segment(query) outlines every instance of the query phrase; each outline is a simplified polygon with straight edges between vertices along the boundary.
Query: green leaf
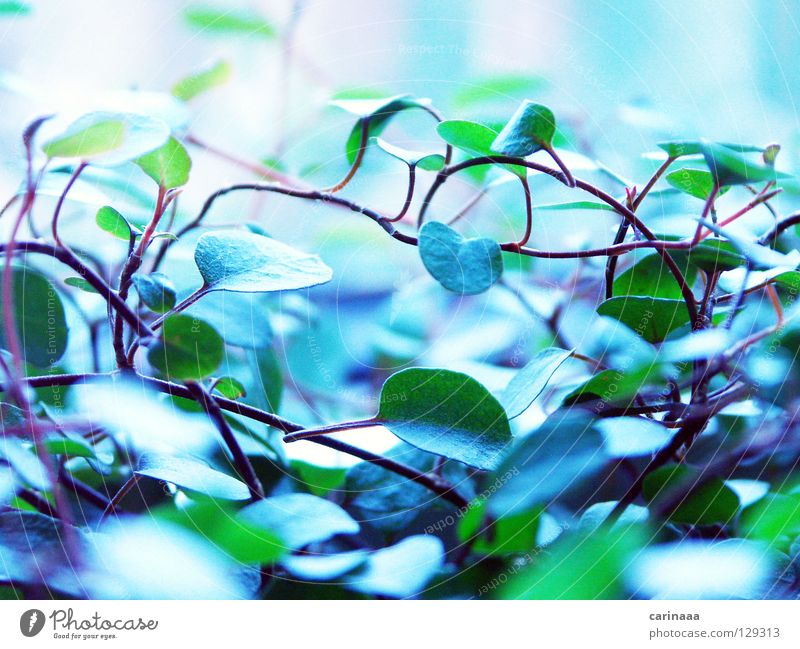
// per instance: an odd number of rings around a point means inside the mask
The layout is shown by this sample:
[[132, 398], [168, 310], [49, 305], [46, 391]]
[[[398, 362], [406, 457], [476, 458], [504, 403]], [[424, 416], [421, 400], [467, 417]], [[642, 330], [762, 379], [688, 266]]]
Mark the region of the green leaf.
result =
[[71, 287], [77, 288], [88, 293], [98, 294], [98, 291], [87, 281], [81, 277], [69, 277], [64, 279], [64, 284]]
[[[679, 284], [659, 255], [653, 253], [643, 258], [617, 277], [613, 285], [615, 296], [634, 296], [673, 299], [682, 299], [682, 292]], [[696, 270], [695, 266], [689, 266], [684, 273], [685, 280], [689, 286], [693, 285], [696, 278]]]
[[489, 511], [497, 518], [513, 515], [534, 509], [594, 476], [609, 460], [603, 449], [603, 438], [595, 428], [593, 420], [585, 413], [579, 412], [559, 411], [550, 416], [539, 429], [518, 441], [505, 459], [496, 469], [489, 480], [489, 484], [500, 484], [499, 488], [489, 497]]
[[420, 594], [433, 577], [441, 570], [444, 564], [444, 549], [441, 541], [432, 535], [414, 535], [406, 538], [392, 546], [375, 551], [371, 554], [365, 567], [347, 580], [351, 588], [360, 592], [397, 598], [411, 598]]
[[438, 134], [445, 142], [458, 149], [476, 157], [492, 155], [491, 146], [497, 136], [497, 132], [485, 125], [463, 120], [446, 120], [438, 124], [437, 129]]
[[445, 159], [443, 155], [434, 153], [429, 153], [407, 150], [389, 143], [378, 137], [372, 138], [377, 145], [384, 151], [393, 157], [404, 162], [410, 167], [416, 167], [428, 171], [440, 171], [444, 166]]
[[95, 220], [99, 228], [115, 237], [129, 242], [132, 235], [140, 235], [141, 231], [137, 228], [128, 222], [122, 214], [112, 207], [106, 205], [100, 208], [96, 214]]
[[569, 202], [539, 205], [535, 205], [533, 209], [542, 210], [551, 210], [555, 211], [568, 210], [599, 210], [612, 211], [615, 209], [604, 203], [589, 201], [574, 201]]
[[337, 580], [348, 573], [363, 565], [369, 556], [367, 552], [358, 550], [354, 551], [327, 555], [322, 554], [302, 555], [292, 555], [285, 558], [281, 561], [281, 565], [294, 576], [307, 581], [315, 583]]
[[222, 361], [224, 353], [224, 342], [216, 331], [204, 321], [184, 315], [179, 314], [170, 316], [164, 321], [160, 340], [150, 348], [147, 361], [167, 378], [182, 380], [192, 380], [204, 378], [211, 375]]
[[702, 200], [706, 200], [712, 192], [714, 184], [714, 180], [712, 175], [709, 171], [687, 168], [681, 168], [666, 175], [665, 180], [673, 187], [683, 192]]
[[618, 458], [646, 456], [656, 452], [668, 444], [674, 434], [674, 431], [653, 420], [640, 417], [629, 417], [618, 417], [602, 418], [597, 421], [596, 428], [602, 432], [605, 439], [605, 446], [607, 454], [611, 457]]
[[381, 393], [379, 410], [376, 419], [398, 437], [417, 448], [483, 469], [493, 469], [499, 464], [503, 450], [511, 440], [511, 432], [506, 414], [499, 402], [479, 383], [467, 375], [446, 370], [414, 368], [395, 373], [384, 383]]
[[704, 240], [690, 251], [674, 250], [668, 251], [670, 255], [679, 265], [681, 269], [691, 265], [710, 273], [730, 270], [746, 264], [746, 258], [728, 241], [710, 238]]
[[542, 392], [553, 375], [558, 369], [572, 354], [572, 350], [565, 350], [553, 347], [545, 349], [535, 355], [524, 368], [517, 372], [501, 394], [499, 399], [505, 409], [509, 419], [513, 419], [524, 412]]
[[240, 519], [229, 503], [209, 499], [192, 502], [179, 510], [170, 508], [156, 510], [155, 515], [157, 521], [167, 521], [181, 526], [211, 543], [233, 560], [242, 564], [272, 564], [286, 555], [287, 551], [284, 541], [274, 533]]
[[501, 517], [495, 521], [486, 518], [486, 501], [471, 505], [461, 520], [458, 527], [458, 538], [463, 543], [469, 543], [472, 551], [493, 556], [527, 552], [535, 547], [542, 509], [535, 509]]
[[787, 549], [800, 534], [800, 494], [783, 494], [771, 493], [745, 509], [742, 514], [740, 522], [742, 533], [745, 537], [765, 542], [779, 549]]
[[136, 164], [152, 179], [161, 187], [165, 189], [170, 189], [182, 186], [188, 182], [191, 165], [191, 160], [184, 146], [171, 136], [161, 147], [137, 159]]
[[[12, 292], [14, 304], [14, 319], [25, 362], [41, 368], [49, 367], [61, 358], [66, 351], [68, 340], [68, 331], [63, 304], [53, 284], [41, 274], [25, 267], [15, 267], [12, 271]], [[7, 348], [8, 343], [5, 330], [0, 327], [0, 347]], [[4, 307], [0, 301], [0, 318], [4, 317], [3, 313]]]
[[521, 105], [491, 145], [492, 150], [503, 155], [525, 157], [543, 149], [551, 149], [556, 127], [554, 114], [545, 106], [526, 100]]
[[740, 505], [739, 499], [735, 492], [717, 477], [707, 481], [699, 486], [695, 487], [701, 476], [700, 470], [682, 464], [662, 467], [646, 476], [643, 487], [643, 495], [646, 501], [657, 507], [675, 495], [676, 491], [687, 488], [689, 492], [672, 512], [667, 514], [670, 521], [694, 525], [730, 524], [738, 513]]
[[414, 108], [427, 108], [430, 104], [430, 99], [416, 98], [409, 95], [398, 95], [392, 97], [376, 99], [343, 99], [331, 101], [331, 104], [359, 117], [348, 138], [346, 145], [347, 158], [349, 163], [353, 163], [362, 144], [362, 124], [367, 121], [367, 141], [363, 143], [365, 147], [371, 138], [380, 135], [395, 115], [402, 111]]
[[323, 497], [332, 490], [338, 489], [344, 484], [347, 474], [347, 469], [340, 467], [325, 467], [312, 464], [299, 460], [292, 460], [291, 465], [296, 472], [300, 481], [305, 488], [315, 496]]
[[221, 6], [217, 7], [198, 5], [191, 5], [184, 10], [184, 17], [188, 25], [197, 29], [206, 34], [215, 35], [253, 36], [259, 38], [272, 39], [275, 35], [275, 30], [267, 20], [255, 12], [243, 10], [234, 10]]
[[620, 599], [625, 593], [622, 581], [628, 566], [648, 537], [638, 525], [588, 530], [582, 530], [564, 535], [539, 559], [511, 578], [500, 594], [503, 598], [541, 600], [575, 600]]
[[246, 523], [271, 532], [283, 540], [287, 548], [293, 550], [300, 549], [310, 544], [325, 541], [339, 534], [349, 535], [356, 534], [361, 530], [359, 524], [339, 506], [327, 500], [308, 494], [297, 493], [266, 498], [245, 507], [239, 514], [238, 518]]
[[7, 463], [11, 466], [22, 481], [28, 485], [40, 491], [48, 491], [51, 487], [50, 479], [46, 468], [32, 447], [15, 437], [8, 437], [2, 436], [0, 440], [0, 457], [4, 457]]
[[533, 75], [511, 74], [502, 74], [483, 79], [476, 80], [466, 87], [455, 92], [452, 99], [453, 105], [457, 108], [470, 108], [474, 106], [492, 102], [506, 102], [511, 98], [522, 96], [530, 96], [543, 90], [547, 85], [547, 81], [542, 77]]
[[273, 239], [243, 231], [222, 231], [205, 233], [197, 241], [194, 258], [205, 283], [203, 291], [266, 292], [298, 289], [314, 286], [330, 281], [333, 272], [317, 256], [301, 252]]
[[456, 293], [468, 295], [481, 293], [487, 290], [500, 279], [503, 269], [502, 250], [497, 242], [487, 238], [478, 238], [466, 239], [458, 232], [441, 222], [432, 221], [425, 224], [419, 232], [419, 253], [424, 265], [430, 274], [446, 289]]
[[229, 399], [235, 400], [247, 395], [246, 394], [246, 390], [240, 381], [233, 377], [222, 377], [214, 382], [213, 389], [223, 396]]
[[750, 161], [742, 155], [723, 145], [710, 143], [704, 143], [702, 153], [716, 183], [721, 186], [729, 185], [754, 183], [777, 180], [791, 177], [786, 174], [776, 171], [773, 167]]
[[[670, 141], [658, 143], [657, 146], [667, 153], [671, 158], [677, 158], [689, 155], [695, 155], [702, 154], [705, 143], [701, 141], [685, 140]], [[761, 152], [765, 149], [756, 146], [725, 143], [720, 143], [721, 146], [740, 153], [748, 153]]]
[[251, 353], [255, 389], [254, 404], [271, 412], [278, 412], [282, 400], [283, 390], [283, 376], [280, 363], [274, 351], [270, 346], [262, 349], [253, 349]]
[[204, 66], [176, 82], [171, 89], [172, 95], [181, 100], [187, 102], [199, 95], [209, 90], [224, 84], [230, 79], [232, 72], [232, 65], [227, 60], [216, 60]]
[[611, 317], [621, 322], [637, 333], [648, 342], [655, 343], [662, 342], [670, 332], [688, 323], [690, 319], [685, 303], [681, 300], [654, 298], [643, 296], [620, 296], [604, 301], [597, 309], [598, 314]]
[[96, 454], [92, 446], [81, 437], [77, 435], [50, 435], [43, 442], [44, 447], [50, 454], [74, 457], [96, 458]]
[[599, 398], [606, 402], [622, 404], [627, 403], [639, 392], [647, 386], [661, 381], [666, 378], [667, 368], [659, 363], [653, 364], [646, 362], [642, 365], [632, 367], [624, 370], [616, 369], [603, 370], [592, 377], [581, 386], [568, 395], [565, 399], [565, 404], [570, 404], [587, 400], [593, 400]]
[[148, 275], [137, 273], [132, 276], [133, 283], [142, 302], [152, 311], [156, 313], [164, 313], [170, 310], [175, 306], [176, 300], [176, 292], [173, 284], [167, 276], [159, 272], [155, 272]]
[[78, 158], [101, 166], [116, 166], [137, 158], [162, 146], [169, 137], [169, 128], [163, 121], [139, 115], [124, 113], [96, 112], [87, 114], [72, 123], [62, 134], [47, 141], [41, 148], [48, 157]]
[[0, 2], [0, 17], [15, 16], [25, 16], [31, 14], [31, 7], [28, 3], [14, 0], [9, 0], [7, 1]]
[[784, 254], [761, 244], [754, 240], [748, 240], [730, 231], [719, 227], [711, 221], [698, 219], [704, 226], [719, 236], [728, 240], [749, 262], [751, 267], [758, 270], [770, 270], [778, 268], [783, 268], [787, 270], [795, 269], [800, 263], [800, 254], [796, 249], [787, 254]]
[[135, 474], [175, 484], [178, 487], [210, 497], [226, 500], [248, 500], [251, 496], [247, 485], [238, 479], [216, 470], [194, 458], [171, 455], [144, 454], [140, 459], [138, 467]]

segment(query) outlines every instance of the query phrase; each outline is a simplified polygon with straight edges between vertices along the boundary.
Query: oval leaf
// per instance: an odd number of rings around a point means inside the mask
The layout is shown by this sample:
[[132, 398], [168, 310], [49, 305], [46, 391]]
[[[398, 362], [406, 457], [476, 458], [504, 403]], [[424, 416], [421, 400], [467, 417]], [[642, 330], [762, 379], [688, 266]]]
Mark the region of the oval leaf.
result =
[[129, 241], [132, 234], [136, 235], [140, 234], [140, 230], [128, 222], [122, 214], [112, 207], [107, 205], [100, 208], [96, 214], [95, 220], [98, 226], [104, 231], [117, 238]]
[[492, 469], [499, 463], [502, 452], [512, 438], [507, 416], [499, 402], [479, 383], [465, 374], [439, 369], [412, 368], [396, 373], [385, 382], [381, 392], [379, 410], [377, 420], [401, 439], [425, 451], [450, 458], [483, 469]]
[[141, 457], [136, 474], [175, 484], [176, 486], [215, 498], [230, 500], [246, 500], [250, 498], [250, 493], [248, 487], [238, 479], [216, 470], [193, 458], [150, 454], [146, 454]]
[[184, 146], [174, 138], [170, 137], [161, 147], [137, 159], [136, 164], [152, 179], [162, 188], [169, 189], [181, 186], [188, 182], [191, 165], [191, 160]]
[[557, 370], [571, 355], [573, 351], [556, 348], [548, 348], [536, 354], [525, 367], [515, 374], [500, 396], [500, 401], [503, 405], [510, 419], [517, 417], [525, 411], [542, 392], [550, 379]]
[[493, 151], [505, 155], [524, 157], [543, 149], [551, 149], [556, 126], [554, 115], [550, 109], [542, 105], [526, 100], [521, 105], [491, 145]]
[[158, 272], [154, 272], [149, 275], [134, 274], [132, 278], [133, 283], [143, 303], [152, 311], [158, 313], [165, 313], [174, 307], [176, 302], [176, 293], [174, 285], [166, 275]]
[[305, 288], [328, 282], [332, 277], [332, 271], [318, 256], [302, 252], [270, 238], [244, 231], [223, 231], [203, 234], [198, 240], [195, 251], [195, 261], [204, 280], [206, 291], [267, 292]]

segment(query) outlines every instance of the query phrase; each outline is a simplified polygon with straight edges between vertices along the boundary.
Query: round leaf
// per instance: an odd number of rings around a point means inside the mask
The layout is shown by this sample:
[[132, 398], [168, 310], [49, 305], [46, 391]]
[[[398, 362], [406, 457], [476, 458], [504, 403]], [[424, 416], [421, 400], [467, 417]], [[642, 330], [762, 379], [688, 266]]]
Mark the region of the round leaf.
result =
[[419, 250], [422, 261], [429, 273], [445, 288], [456, 293], [472, 295], [486, 291], [499, 280], [503, 270], [502, 252], [498, 243], [488, 238], [480, 238], [466, 239], [460, 234], [442, 222], [427, 222], [419, 233]]
[[191, 160], [184, 146], [174, 138], [170, 137], [161, 147], [137, 159], [136, 164], [152, 179], [162, 188], [169, 189], [181, 186], [188, 182], [191, 165]]
[[169, 278], [165, 275], [159, 272], [155, 272], [149, 275], [134, 274], [132, 278], [135, 287], [143, 303], [152, 311], [158, 313], [165, 313], [174, 307], [176, 302], [176, 292], [174, 286]]
[[684, 325], [689, 322], [689, 315], [685, 303], [681, 300], [654, 298], [643, 296], [620, 296], [604, 301], [597, 309], [598, 314], [608, 316], [622, 322], [649, 342], [654, 343], [662, 342], [670, 332]]
[[543, 391], [551, 377], [558, 369], [571, 355], [573, 351], [556, 348], [547, 348], [534, 356], [524, 368], [517, 372], [499, 398], [511, 420], [523, 413]]
[[483, 469], [493, 469], [499, 463], [502, 452], [512, 438], [507, 416], [499, 402], [479, 383], [467, 375], [446, 370], [414, 368], [396, 373], [387, 380], [382, 389], [377, 420], [401, 439], [425, 451], [450, 458]]
[[440, 123], [437, 127], [437, 132], [444, 141], [456, 148], [474, 156], [492, 155], [491, 147], [498, 133], [487, 126], [477, 123], [464, 120], [447, 120]]
[[206, 291], [265, 292], [299, 289], [317, 285], [330, 281], [332, 274], [331, 269], [322, 262], [318, 256], [302, 252], [270, 238], [244, 231], [208, 232], [199, 238], [195, 251], [195, 261], [204, 280]]
[[222, 361], [224, 352], [224, 344], [222, 339], [212, 327], [202, 320], [179, 314], [168, 317], [164, 322], [161, 339], [149, 350], [148, 361], [165, 376], [172, 379], [189, 380], [205, 378], [213, 373]]
[[427, 171], [437, 171], [443, 168], [445, 159], [443, 155], [434, 153], [429, 153], [407, 150], [389, 143], [379, 138], [373, 138], [376, 144], [383, 150], [390, 155], [406, 163], [407, 165], [420, 168]]
[[108, 206], [103, 206], [98, 211], [95, 218], [97, 225], [104, 231], [115, 237], [126, 241], [130, 241], [131, 234], [137, 235], [140, 234], [140, 230], [128, 222], [122, 214], [112, 207]]
[[195, 97], [215, 87], [222, 85], [228, 81], [231, 75], [232, 69], [230, 63], [224, 60], [217, 60], [205, 66], [175, 83], [171, 89], [173, 96], [183, 101], [189, 101]]

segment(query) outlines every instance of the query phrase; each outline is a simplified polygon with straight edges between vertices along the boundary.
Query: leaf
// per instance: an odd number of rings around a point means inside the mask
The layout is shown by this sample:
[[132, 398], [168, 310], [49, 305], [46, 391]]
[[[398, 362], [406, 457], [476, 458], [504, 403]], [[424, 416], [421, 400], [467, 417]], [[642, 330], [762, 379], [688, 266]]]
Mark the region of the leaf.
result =
[[184, 146], [171, 136], [161, 147], [139, 158], [135, 162], [143, 171], [161, 187], [165, 189], [170, 189], [182, 186], [188, 182], [191, 165], [191, 160]]
[[673, 187], [683, 192], [705, 201], [710, 195], [713, 189], [714, 181], [712, 174], [708, 171], [688, 168], [682, 168], [666, 175], [665, 180]]
[[700, 470], [682, 464], [662, 467], [646, 476], [643, 487], [643, 495], [646, 501], [658, 507], [659, 503], [667, 501], [682, 489], [689, 489], [688, 494], [682, 498], [677, 507], [668, 514], [668, 519], [674, 522], [695, 525], [730, 524], [738, 513], [740, 505], [738, 495], [719, 478], [713, 478], [696, 487], [701, 475]]
[[606, 451], [610, 457], [618, 458], [646, 456], [656, 452], [668, 444], [675, 433], [654, 420], [638, 417], [614, 417], [598, 419], [595, 427], [603, 433]]
[[194, 258], [204, 281], [204, 291], [265, 292], [300, 289], [329, 282], [333, 272], [318, 256], [304, 253], [270, 238], [242, 231], [205, 232], [197, 241]]
[[497, 136], [497, 132], [485, 125], [463, 120], [446, 120], [438, 124], [437, 129], [438, 134], [445, 142], [458, 149], [476, 157], [492, 155], [491, 146]]
[[470, 108], [474, 106], [495, 101], [500, 102], [507, 102], [511, 97], [530, 96], [541, 91], [548, 85], [546, 80], [541, 76], [518, 74], [500, 74], [475, 81], [454, 93], [452, 100], [453, 104], [456, 108]]
[[753, 183], [783, 179], [791, 176], [776, 171], [773, 167], [753, 162], [724, 145], [704, 143], [702, 149], [702, 153], [716, 183], [721, 186]]
[[145, 116], [126, 113], [94, 112], [85, 115], [74, 122], [60, 135], [48, 140], [42, 147], [43, 152], [50, 158], [76, 158], [102, 166], [116, 166], [137, 158], [162, 146], [169, 137], [169, 128], [163, 121]]
[[31, 7], [28, 3], [15, 0], [8, 0], [6, 1], [0, 2], [0, 17], [15, 16], [25, 16], [31, 14]]
[[193, 458], [170, 455], [144, 454], [140, 459], [138, 467], [134, 473], [174, 484], [179, 487], [213, 498], [228, 500], [248, 500], [251, 496], [247, 485], [238, 479], [216, 470]]
[[793, 540], [800, 536], [800, 494], [787, 494], [771, 493], [745, 509], [742, 514], [740, 524], [743, 536], [752, 539], [765, 542], [774, 547], [784, 550], [788, 549]]
[[215, 35], [231, 35], [252, 36], [271, 40], [275, 35], [275, 31], [271, 24], [264, 18], [256, 13], [245, 10], [234, 10], [221, 6], [217, 7], [211, 6], [191, 5], [184, 10], [184, 17], [188, 25], [197, 29], [206, 34]]
[[327, 500], [308, 494], [295, 493], [267, 498], [246, 506], [239, 514], [240, 520], [273, 533], [283, 540], [287, 548], [294, 550], [300, 549], [310, 544], [325, 541], [339, 534], [349, 535], [357, 534], [360, 528], [357, 522], [339, 506]]
[[609, 459], [603, 449], [603, 439], [594, 426], [594, 421], [585, 413], [579, 412], [559, 411], [550, 416], [539, 429], [518, 441], [490, 478], [488, 483], [501, 485], [489, 498], [489, 511], [497, 518], [513, 515], [534, 509], [594, 476]]
[[330, 467], [320, 466], [299, 460], [291, 460], [291, 466], [297, 474], [299, 480], [305, 489], [316, 496], [323, 497], [330, 491], [338, 489], [343, 486], [347, 473], [347, 469], [340, 467]]
[[271, 412], [278, 412], [282, 400], [283, 390], [283, 378], [281, 366], [275, 353], [271, 346], [263, 349], [253, 349], [251, 354], [254, 377], [255, 392], [254, 396], [254, 404]]
[[495, 521], [490, 519], [487, 525], [486, 510], [486, 501], [479, 501], [477, 505], [472, 505], [460, 520], [458, 528], [458, 538], [463, 543], [468, 543], [472, 551], [493, 556], [528, 552], [535, 546], [540, 524], [541, 508], [501, 517]]
[[733, 346], [733, 337], [728, 330], [720, 328], [713, 328], [704, 330], [694, 331], [688, 335], [676, 340], [672, 340], [663, 344], [659, 351], [662, 358], [671, 362], [691, 361], [711, 358], [717, 354], [722, 354]]
[[165, 376], [171, 379], [186, 380], [200, 379], [211, 375], [223, 360], [224, 348], [223, 340], [215, 330], [204, 321], [184, 315], [179, 314], [170, 316], [164, 321], [160, 340], [148, 351], [148, 362]]
[[728, 241], [717, 239], [705, 239], [700, 244], [689, 251], [673, 250], [669, 251], [670, 256], [679, 264], [680, 268], [685, 268], [690, 265], [695, 266], [709, 273], [724, 271], [730, 270], [746, 264], [746, 258]]
[[501, 596], [508, 599], [565, 600], [622, 599], [624, 592], [622, 579], [631, 560], [635, 557], [647, 537], [641, 526], [631, 525], [578, 531], [563, 535], [539, 558], [532, 564], [511, 577], [501, 591]]
[[395, 373], [384, 383], [381, 393], [379, 411], [375, 419], [404, 441], [425, 451], [446, 457], [479, 468], [489, 470], [495, 468], [500, 461], [502, 452], [511, 440], [511, 434], [506, 414], [499, 402], [479, 383], [467, 375], [446, 370], [414, 368]]
[[386, 596], [401, 599], [411, 598], [420, 595], [425, 587], [444, 565], [444, 551], [442, 543], [438, 538], [430, 535], [417, 535], [408, 537], [396, 544], [376, 551], [371, 554], [365, 567], [359, 572], [348, 579], [350, 587], [360, 592]]
[[43, 440], [44, 448], [51, 454], [73, 457], [96, 458], [96, 454], [92, 446], [81, 437], [77, 435], [51, 435]]
[[525, 157], [543, 149], [547, 150], [552, 147], [552, 142], [556, 127], [553, 113], [545, 106], [526, 100], [520, 106], [491, 145], [492, 150], [503, 155]]
[[81, 277], [69, 277], [64, 279], [64, 284], [71, 287], [77, 288], [85, 292], [89, 293], [98, 294], [98, 291], [87, 281]]
[[[682, 299], [682, 292], [679, 284], [660, 256], [656, 254], [652, 254], [643, 258], [617, 277], [613, 284], [614, 296], [634, 296], [673, 299]], [[687, 285], [692, 286], [696, 278], [696, 270], [695, 266], [690, 266], [685, 270], [684, 275]]]
[[[14, 319], [25, 362], [41, 368], [49, 367], [60, 359], [66, 351], [68, 340], [68, 331], [63, 303], [53, 284], [41, 274], [25, 267], [14, 267], [12, 271], [12, 291], [14, 306]], [[4, 328], [0, 328], [0, 346], [7, 349], [8, 343]], [[3, 318], [4, 308], [0, 300], [0, 318]]]
[[487, 290], [500, 279], [503, 269], [502, 250], [497, 242], [487, 238], [477, 238], [467, 239], [444, 223], [433, 221], [425, 224], [419, 232], [419, 253], [425, 267], [432, 276], [446, 289], [459, 294], [470, 295], [481, 293]]
[[24, 483], [40, 491], [49, 491], [51, 487], [50, 479], [46, 468], [33, 449], [16, 437], [0, 437], [0, 457], [4, 457]]
[[96, 214], [95, 220], [100, 229], [110, 234], [115, 237], [129, 242], [132, 235], [140, 235], [141, 231], [130, 223], [122, 214], [112, 207], [107, 205], [100, 208]]
[[568, 210], [598, 210], [613, 211], [612, 207], [604, 203], [589, 201], [574, 201], [570, 202], [547, 204], [532, 206], [538, 210], [551, 210], [555, 211]]
[[227, 60], [216, 60], [205, 65], [196, 71], [182, 78], [173, 85], [171, 91], [173, 96], [183, 101], [188, 102], [203, 93], [216, 87], [223, 85], [230, 79], [232, 72], [232, 65]]
[[597, 309], [598, 314], [611, 317], [621, 322], [637, 333], [649, 342], [654, 343], [662, 342], [670, 332], [688, 323], [690, 319], [685, 303], [681, 300], [654, 298], [643, 296], [622, 296], [612, 298], [603, 302]]
[[[689, 155], [703, 154], [704, 142], [700, 141], [686, 140], [675, 140], [677, 141], [661, 142], [656, 145], [673, 158], [677, 158]], [[747, 145], [724, 143], [720, 143], [721, 146], [740, 153], [758, 152], [762, 152], [763, 148], [755, 146]]]
[[429, 153], [407, 150], [389, 143], [378, 137], [372, 138], [377, 145], [384, 151], [393, 157], [404, 162], [410, 167], [416, 167], [428, 171], [440, 171], [444, 166], [445, 159], [443, 155], [435, 153]]
[[374, 99], [342, 99], [330, 101], [331, 105], [341, 108], [359, 117], [348, 138], [346, 145], [347, 158], [350, 165], [354, 162], [358, 152], [362, 145], [362, 124], [367, 121], [367, 138], [363, 145], [367, 145], [371, 138], [380, 135], [395, 115], [402, 111], [414, 108], [427, 108], [430, 104], [430, 99], [415, 98], [410, 95], [398, 95], [393, 97]]
[[571, 355], [573, 350], [565, 350], [553, 347], [542, 350], [533, 357], [524, 368], [517, 372], [503, 391], [499, 399], [505, 409], [509, 419], [513, 419], [524, 412], [542, 392], [553, 375], [558, 369]]
[[233, 377], [222, 377], [214, 382], [214, 387], [213, 389], [226, 398], [234, 400], [238, 399], [246, 395], [246, 390], [240, 381]]
[[356, 551], [325, 555], [292, 555], [285, 558], [281, 561], [281, 565], [292, 575], [303, 580], [315, 583], [336, 580], [364, 564], [369, 556], [367, 552], [358, 550]]
[[148, 275], [137, 273], [132, 276], [132, 281], [141, 300], [150, 310], [156, 313], [164, 313], [170, 310], [175, 306], [176, 300], [176, 292], [173, 284], [167, 276], [159, 272], [154, 272]]
[[748, 240], [718, 226], [712, 222], [702, 219], [697, 219], [703, 226], [727, 240], [749, 261], [752, 269], [769, 270], [777, 268], [783, 268], [787, 270], [794, 270], [800, 263], [800, 254], [796, 249], [786, 255], [752, 240]]
[[156, 511], [156, 517], [159, 522], [163, 520], [173, 524], [177, 524], [201, 537], [215, 546], [233, 560], [245, 564], [273, 564], [288, 553], [284, 542], [279, 536], [256, 525], [248, 523], [240, 518], [237, 511], [227, 502], [209, 499], [192, 502], [178, 510], [171, 508]]

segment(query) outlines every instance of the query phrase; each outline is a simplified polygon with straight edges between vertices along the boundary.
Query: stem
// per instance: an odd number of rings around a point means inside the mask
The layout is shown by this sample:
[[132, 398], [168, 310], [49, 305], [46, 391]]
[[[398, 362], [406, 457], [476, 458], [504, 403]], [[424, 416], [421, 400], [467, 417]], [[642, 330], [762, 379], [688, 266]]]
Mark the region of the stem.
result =
[[572, 174], [565, 164], [552, 147], [544, 148], [565, 176], [566, 184], [568, 187], [573, 188], [576, 186], [575, 180]]
[[139, 481], [142, 477], [140, 475], [134, 473], [122, 486], [108, 503], [101, 515], [99, 521], [98, 526], [107, 519], [108, 516], [117, 511], [119, 505], [124, 498]]
[[705, 203], [701, 216], [701, 220], [698, 224], [692, 241], [693, 245], [697, 245], [701, 241], [701, 237], [703, 225], [703, 221], [707, 219], [709, 214], [713, 207], [715, 200], [720, 189], [720, 186], [715, 182], [712, 187], [712, 189]]
[[61, 241], [58, 234], [58, 221], [62, 207], [66, 199], [67, 194], [82, 172], [86, 167], [88, 163], [82, 161], [75, 169], [68, 181], [58, 200], [53, 216], [51, 225], [52, 235], [56, 244], [61, 247], [66, 247]]
[[635, 198], [631, 207], [633, 211], [636, 211], [641, 203], [656, 183], [671, 165], [674, 162], [675, 158], [669, 156], [656, 171], [639, 194]]
[[217, 403], [199, 383], [189, 382], [186, 387], [196, 400], [204, 409], [215, 424], [219, 432], [232, 456], [240, 476], [250, 490], [251, 497], [256, 501], [264, 498], [263, 488], [248, 457], [243, 451]]
[[523, 237], [518, 241], [516, 245], [521, 248], [527, 243], [530, 238], [532, 231], [532, 222], [533, 218], [532, 209], [532, 204], [530, 187], [527, 178], [520, 177], [520, 179], [524, 192], [526, 212], [526, 228]]
[[320, 436], [325, 434], [339, 432], [361, 428], [372, 427], [381, 425], [381, 423], [375, 419], [369, 419], [356, 421], [339, 423], [306, 429], [285, 435], [282, 441], [289, 443]]
[[393, 223], [401, 220], [405, 216], [408, 211], [412, 201], [415, 187], [416, 165], [408, 165], [409, 177], [407, 194], [402, 208], [398, 215], [388, 220]]
[[335, 193], [341, 190], [352, 180], [359, 168], [363, 159], [367, 146], [369, 122], [369, 118], [361, 118], [361, 130], [358, 150], [355, 158], [346, 176], [338, 183], [332, 187], [321, 190], [328, 193]]

